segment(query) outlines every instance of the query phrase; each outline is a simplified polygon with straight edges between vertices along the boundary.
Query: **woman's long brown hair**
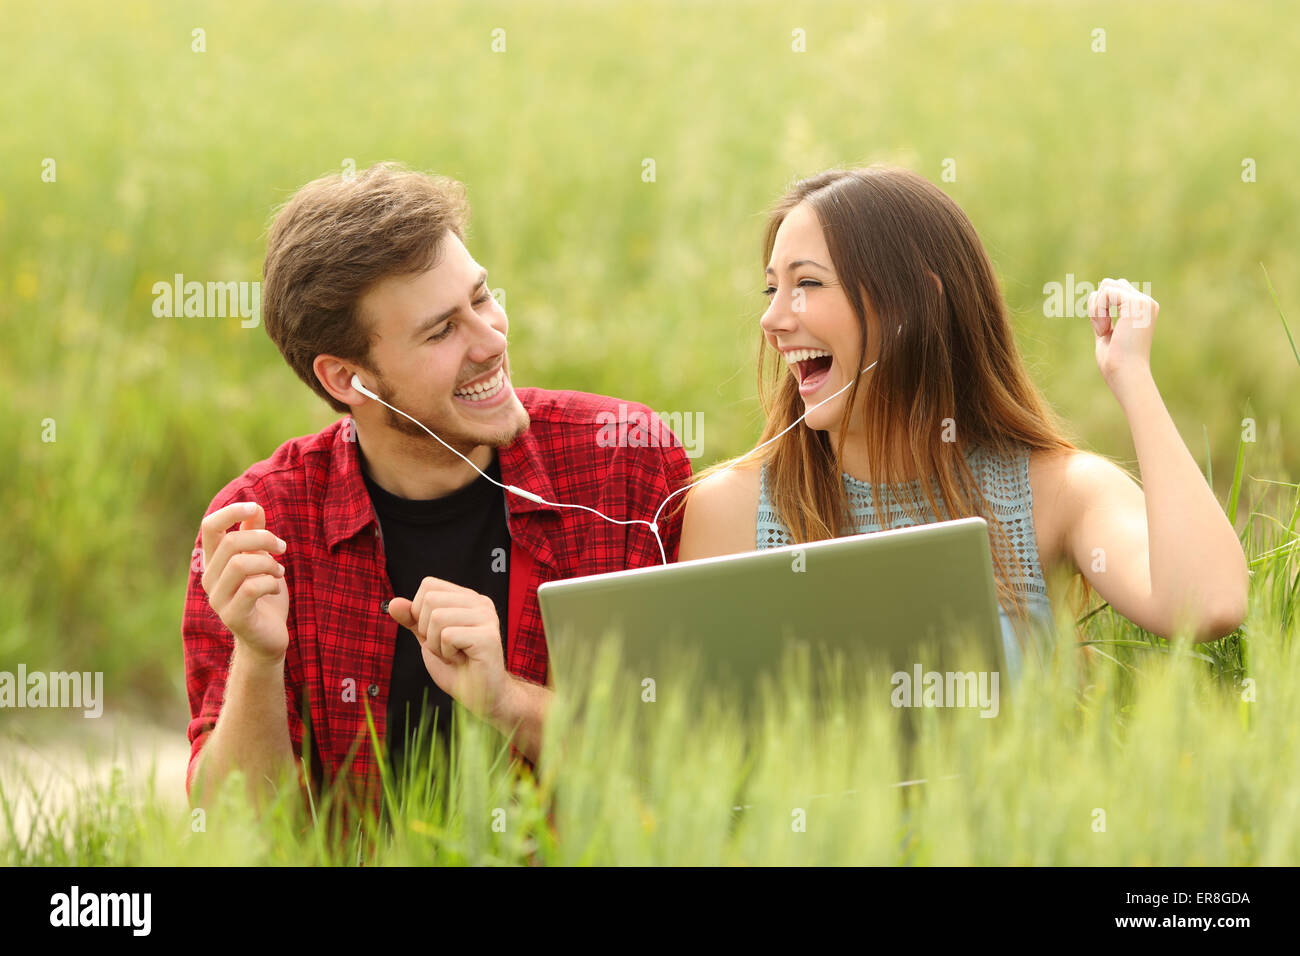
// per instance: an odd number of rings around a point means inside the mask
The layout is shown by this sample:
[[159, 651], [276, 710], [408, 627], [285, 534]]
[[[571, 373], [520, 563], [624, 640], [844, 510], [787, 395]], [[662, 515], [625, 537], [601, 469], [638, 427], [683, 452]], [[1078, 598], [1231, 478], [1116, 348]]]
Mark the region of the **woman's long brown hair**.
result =
[[[1031, 450], [1076, 450], [1024, 367], [991, 262], [966, 214], [941, 189], [907, 169], [875, 165], [863, 168], [829, 170], [796, 183], [771, 210], [764, 243], [762, 267], [768, 266], [779, 227], [793, 208], [806, 201], [821, 223], [835, 271], [854, 313], [863, 341], [858, 368], [866, 366], [872, 337], [879, 338], [878, 363], [868, 375], [857, 377], [848, 392], [835, 444], [829, 432], [796, 426], [759, 452], [768, 469], [768, 490], [775, 510], [797, 544], [852, 533], [839, 463], [859, 389], [865, 387], [864, 415], [857, 427], [865, 436], [875, 502], [884, 522], [889, 522], [889, 501], [882, 497], [882, 486], [921, 476], [936, 476], [948, 518], [978, 515], [988, 522], [999, 601], [1009, 614], [1025, 619], [1024, 596], [1010, 584], [1020, 561], [965, 461], [966, 450], [981, 445], [1001, 458]], [[805, 413], [796, 380], [760, 335], [758, 368], [760, 393], [766, 419], [759, 445], [775, 436]], [[919, 481], [932, 514], [941, 515], [928, 481]], [[919, 501], [900, 501], [906, 514], [918, 515]], [[727, 467], [724, 461], [703, 474]]]

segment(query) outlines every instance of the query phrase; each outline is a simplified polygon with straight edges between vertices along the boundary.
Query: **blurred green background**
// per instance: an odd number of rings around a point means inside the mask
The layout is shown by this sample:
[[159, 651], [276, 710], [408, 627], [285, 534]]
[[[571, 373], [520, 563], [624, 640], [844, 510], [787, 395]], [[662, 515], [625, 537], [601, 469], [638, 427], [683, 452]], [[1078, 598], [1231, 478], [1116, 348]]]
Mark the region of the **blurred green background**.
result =
[[[259, 280], [270, 211], [308, 179], [389, 158], [465, 181], [474, 210], [469, 247], [507, 297], [516, 382], [616, 394], [663, 411], [704, 413], [702, 465], [749, 448], [761, 427], [754, 386], [764, 210], [793, 179], [835, 164], [900, 162], [942, 185], [974, 221], [997, 267], [1030, 372], [1085, 446], [1135, 464], [1127, 425], [1096, 369], [1087, 319], [1045, 317], [1043, 284], [1115, 276], [1148, 283], [1161, 308], [1153, 358], [1154, 373], [1180, 431], [1224, 498], [1248, 405], [1258, 427], [1246, 474], [1292, 481], [1300, 472], [1295, 412], [1299, 371], [1259, 263], [1264, 263], [1287, 315], [1299, 314], [1297, 183], [1300, 22], [1291, 3], [370, 3], [5, 2], [0, 45], [5, 81], [0, 97], [0, 321], [4, 329], [0, 489], [7, 523], [0, 569], [0, 668], [105, 670], [108, 707], [145, 713], [183, 730], [186, 717], [179, 623], [192, 542], [206, 505], [224, 484], [291, 437], [318, 430], [336, 416], [292, 375], [261, 327], [243, 328], [238, 318], [155, 318], [151, 286], [178, 273], [203, 282]], [[41, 181], [46, 158], [56, 161], [56, 182]], [[1270, 486], [1247, 481], [1248, 505]], [[655, 160], [655, 182], [642, 181], [644, 159]], [[1242, 182], [1245, 159], [1254, 159], [1256, 182]], [[42, 441], [45, 419], [54, 419], [57, 441]], [[493, 30], [504, 30], [505, 52], [493, 52]]]

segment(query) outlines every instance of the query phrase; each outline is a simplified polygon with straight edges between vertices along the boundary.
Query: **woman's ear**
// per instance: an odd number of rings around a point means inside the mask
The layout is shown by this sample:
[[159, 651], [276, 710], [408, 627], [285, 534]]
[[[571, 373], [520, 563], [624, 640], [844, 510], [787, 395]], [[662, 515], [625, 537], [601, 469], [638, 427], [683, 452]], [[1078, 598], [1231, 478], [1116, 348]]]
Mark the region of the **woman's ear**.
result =
[[938, 276], [934, 272], [930, 271], [929, 275], [930, 274], [936, 285], [941, 297], [943, 294], [943, 289], [941, 281]]

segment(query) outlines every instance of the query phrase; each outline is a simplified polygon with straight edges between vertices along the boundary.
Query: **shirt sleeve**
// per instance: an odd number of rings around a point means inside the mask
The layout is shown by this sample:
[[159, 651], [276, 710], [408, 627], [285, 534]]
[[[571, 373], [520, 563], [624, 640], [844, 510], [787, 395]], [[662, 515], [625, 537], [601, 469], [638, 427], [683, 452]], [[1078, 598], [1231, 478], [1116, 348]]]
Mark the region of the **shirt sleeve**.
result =
[[[665, 500], [691, 481], [692, 469], [685, 448], [674, 433], [674, 441], [661, 441], [658, 446], [632, 448], [627, 451], [637, 456], [628, 471], [635, 489], [630, 514], [643, 515], [648, 519], [663, 505], [657, 520], [667, 562], [674, 563], [678, 556], [685, 494], [678, 494], [664, 505]], [[652, 535], [641, 534], [628, 537], [629, 544], [623, 567], [631, 568], [660, 565], [664, 560]], [[660, 417], [646, 406], [635, 406], [648, 417], [651, 434], [673, 434]]]
[[[211, 607], [201, 582], [203, 563], [201, 529], [196, 537], [191, 556], [182, 622], [182, 639], [187, 693], [190, 709], [188, 732], [191, 750], [186, 776], [186, 793], [190, 795], [197, 759], [218, 719], [224, 698], [234, 640], [233, 635]], [[302, 722], [291, 683], [289, 662], [286, 657], [286, 711], [292, 748], [299, 768], [300, 783], [303, 776], [301, 757], [302, 745]], [[255, 500], [266, 510], [268, 527], [274, 524], [274, 506], [248, 487], [228, 486], [210, 505], [204, 516], [234, 501]], [[290, 648], [293, 646], [292, 632], [293, 614], [290, 610]]]
[[[691, 482], [693, 475], [692, 467], [684, 447], [679, 443], [675, 443], [662, 450], [660, 480], [661, 486], [660, 501], [679, 491]], [[673, 496], [664, 509], [659, 521], [667, 559], [670, 563], [677, 562], [686, 496], [685, 492]]]

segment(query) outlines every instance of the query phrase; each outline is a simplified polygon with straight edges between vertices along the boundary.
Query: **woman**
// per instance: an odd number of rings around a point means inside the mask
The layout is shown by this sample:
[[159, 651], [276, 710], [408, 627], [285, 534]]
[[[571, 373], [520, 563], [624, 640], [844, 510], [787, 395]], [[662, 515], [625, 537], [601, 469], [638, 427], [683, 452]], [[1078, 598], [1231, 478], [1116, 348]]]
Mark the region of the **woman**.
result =
[[1239, 540], [1178, 434], [1152, 378], [1148, 358], [1159, 305], [1124, 280], [1105, 279], [1088, 302], [1099, 371], [1129, 421], [1144, 487], [1109, 460], [1080, 450], [1067, 439], [1023, 366], [989, 258], [968, 218], [942, 190], [903, 168], [874, 167], [828, 171], [798, 183], [778, 202], [769, 219], [763, 256], [769, 305], [761, 320], [760, 385], [767, 418], [760, 445], [740, 459], [714, 466], [688, 494], [678, 559], [684, 560], [971, 515], [984, 516], [989, 526], [1009, 670], [1018, 672], [1023, 654], [1052, 622], [1046, 582], [1060, 570], [1078, 574], [1121, 614], [1166, 639], [1185, 625], [1196, 641], [1218, 638], [1238, 628], [1246, 613], [1247, 566]]

